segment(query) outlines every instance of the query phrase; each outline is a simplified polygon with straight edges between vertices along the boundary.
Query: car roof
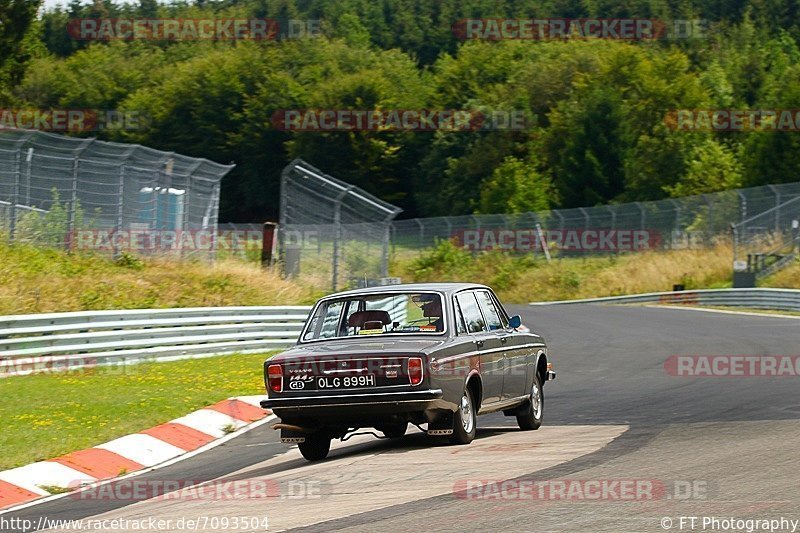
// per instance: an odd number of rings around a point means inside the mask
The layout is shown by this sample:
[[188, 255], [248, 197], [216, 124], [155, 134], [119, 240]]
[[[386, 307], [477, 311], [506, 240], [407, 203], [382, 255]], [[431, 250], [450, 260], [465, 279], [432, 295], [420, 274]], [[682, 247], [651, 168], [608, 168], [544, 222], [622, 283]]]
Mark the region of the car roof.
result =
[[366, 294], [402, 291], [413, 291], [428, 292], [432, 291], [445, 293], [447, 295], [464, 290], [471, 289], [488, 289], [489, 287], [480, 284], [470, 283], [413, 283], [409, 284], [404, 284], [380, 286], [350, 290], [332, 294], [324, 298], [330, 298]]

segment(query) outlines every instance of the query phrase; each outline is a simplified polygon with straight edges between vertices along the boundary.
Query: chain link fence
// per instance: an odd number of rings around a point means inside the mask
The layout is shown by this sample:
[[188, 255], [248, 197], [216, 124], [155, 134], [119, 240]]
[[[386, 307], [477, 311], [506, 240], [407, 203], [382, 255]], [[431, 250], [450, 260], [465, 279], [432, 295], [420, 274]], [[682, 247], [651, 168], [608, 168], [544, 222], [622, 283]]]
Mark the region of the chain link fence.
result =
[[800, 196], [794, 196], [774, 207], [754, 216], [748, 218], [733, 226], [734, 271], [751, 274], [757, 278], [763, 277], [778, 270], [792, 261], [800, 254]]
[[452, 240], [471, 251], [500, 250], [531, 253], [554, 253], [563, 255], [612, 253], [641, 250], [699, 248], [711, 245], [721, 236], [730, 237], [733, 225], [770, 210], [769, 221], [781, 227], [791, 220], [788, 201], [800, 197], [800, 183], [787, 183], [664, 200], [546, 211], [536, 213], [477, 215], [411, 219], [392, 222], [392, 242], [399, 249], [417, 250], [431, 247], [441, 240]]
[[286, 275], [318, 276], [329, 279], [332, 290], [354, 283], [354, 278], [371, 279], [388, 276], [388, 268], [392, 220], [402, 211], [395, 206], [383, 201], [359, 188], [328, 175], [297, 158], [282, 172], [278, 247]]
[[3, 130], [0, 134], [0, 229], [10, 241], [118, 254], [125, 251], [141, 255], [166, 255], [214, 257], [217, 247], [217, 221], [221, 180], [234, 166], [152, 149], [143, 146], [69, 137], [36, 131], [20, 130]]

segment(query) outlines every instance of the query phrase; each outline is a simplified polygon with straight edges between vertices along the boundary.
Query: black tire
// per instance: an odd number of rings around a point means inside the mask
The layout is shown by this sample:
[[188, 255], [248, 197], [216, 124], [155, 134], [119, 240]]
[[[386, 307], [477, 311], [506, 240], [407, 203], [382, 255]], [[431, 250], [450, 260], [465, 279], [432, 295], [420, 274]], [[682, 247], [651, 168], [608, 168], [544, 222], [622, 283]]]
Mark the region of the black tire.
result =
[[534, 382], [531, 389], [531, 394], [525, 405], [520, 412], [516, 416], [519, 427], [523, 430], [536, 430], [541, 426], [543, 418], [544, 406], [544, 396], [539, 375], [537, 373], [534, 378]]
[[403, 437], [406, 433], [408, 425], [406, 421], [401, 423], [397, 423], [390, 425], [382, 426], [378, 429], [387, 437], [391, 439], [397, 439]]
[[304, 458], [309, 461], [318, 461], [326, 458], [330, 450], [331, 438], [327, 434], [321, 433], [315, 433], [306, 436], [304, 442], [298, 444], [299, 449]]
[[472, 391], [468, 388], [466, 388], [461, 399], [459, 407], [454, 414], [454, 419], [453, 432], [450, 438], [450, 442], [454, 444], [468, 444], [472, 442], [476, 434], [477, 421], [476, 414], [475, 403]]

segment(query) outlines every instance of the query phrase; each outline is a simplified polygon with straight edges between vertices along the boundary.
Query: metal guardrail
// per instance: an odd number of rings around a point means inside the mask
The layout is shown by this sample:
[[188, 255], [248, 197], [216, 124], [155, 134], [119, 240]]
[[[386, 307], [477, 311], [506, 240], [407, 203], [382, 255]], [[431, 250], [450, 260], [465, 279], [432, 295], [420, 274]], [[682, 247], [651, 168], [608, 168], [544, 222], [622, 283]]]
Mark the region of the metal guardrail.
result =
[[294, 344], [311, 309], [307, 306], [265, 307], [214, 307], [142, 310], [96, 311], [0, 316], [0, 377], [43, 371], [74, 369], [89, 366], [136, 363], [147, 360], [163, 361], [235, 353], [255, 353], [284, 348]]
[[800, 311], [800, 290], [790, 289], [764, 288], [744, 288], [740, 289], [714, 289], [648, 293], [633, 295], [586, 299], [543, 302], [531, 302], [533, 306], [545, 305], [590, 304], [641, 304], [650, 303], [676, 305], [703, 306], [723, 306], [790, 311]]

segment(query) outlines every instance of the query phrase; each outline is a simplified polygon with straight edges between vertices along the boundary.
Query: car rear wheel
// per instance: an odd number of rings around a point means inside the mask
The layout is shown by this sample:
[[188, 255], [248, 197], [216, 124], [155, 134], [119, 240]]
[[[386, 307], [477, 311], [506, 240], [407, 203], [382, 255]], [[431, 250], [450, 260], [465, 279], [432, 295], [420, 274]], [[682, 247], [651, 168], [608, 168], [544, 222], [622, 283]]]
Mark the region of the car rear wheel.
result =
[[298, 444], [299, 449], [304, 458], [310, 461], [317, 461], [325, 459], [329, 453], [331, 441], [331, 437], [324, 433], [315, 433], [306, 436], [304, 442]]
[[473, 395], [470, 389], [466, 387], [454, 416], [454, 422], [453, 433], [450, 438], [450, 441], [455, 444], [469, 444], [474, 438], [476, 434], [476, 413]]
[[543, 417], [544, 403], [544, 397], [539, 375], [536, 374], [531, 390], [530, 397], [522, 411], [516, 416], [519, 427], [523, 430], [536, 430], [541, 426]]

